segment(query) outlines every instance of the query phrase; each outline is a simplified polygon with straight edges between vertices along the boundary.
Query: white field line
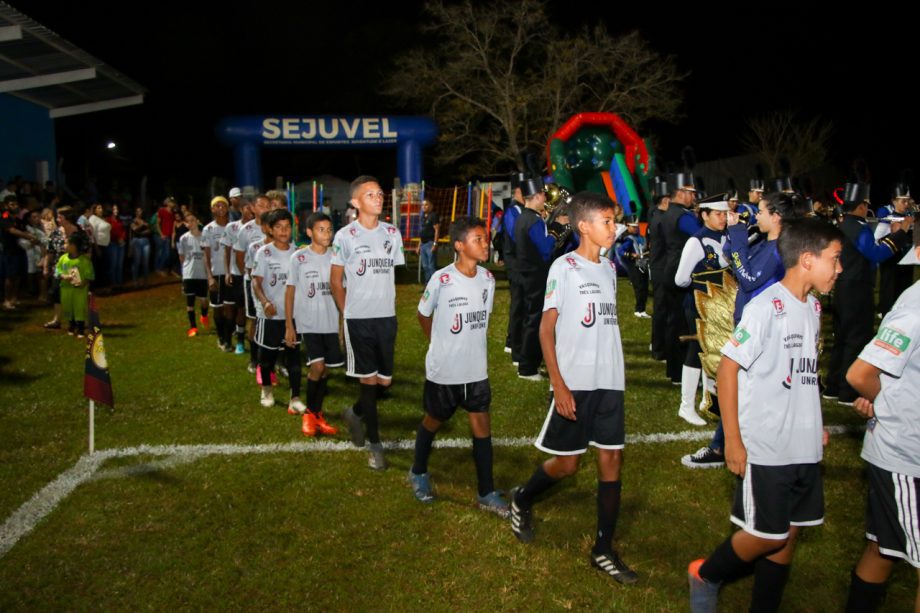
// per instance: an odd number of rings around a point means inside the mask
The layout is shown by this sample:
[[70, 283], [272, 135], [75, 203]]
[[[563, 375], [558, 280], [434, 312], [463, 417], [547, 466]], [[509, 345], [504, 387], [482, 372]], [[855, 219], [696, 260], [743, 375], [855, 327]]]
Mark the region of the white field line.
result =
[[[0, 528], [0, 558], [4, 557], [16, 543], [30, 532], [66, 498], [76, 487], [90, 480], [143, 474], [160, 469], [187, 463], [207, 456], [258, 455], [265, 454], [360, 451], [349, 442], [320, 440], [315, 442], [299, 442], [251, 445], [223, 444], [181, 445], [142, 445], [133, 447], [99, 450], [95, 454], [82, 456], [74, 466], [60, 474], [56, 479], [41, 489], [6, 519]], [[626, 444], [646, 444], [701, 441], [711, 438], [711, 432], [704, 430], [628, 435]], [[140, 465], [100, 471], [101, 466], [109, 459], [148, 456], [169, 456], [166, 460]], [[500, 447], [526, 447], [533, 444], [533, 437], [493, 438], [493, 445]], [[471, 448], [471, 439], [466, 438], [435, 440], [436, 448]], [[391, 450], [411, 450], [414, 446], [414, 440], [385, 441], [384, 447]], [[842, 434], [854, 429], [846, 426], [827, 426], [832, 435]]]

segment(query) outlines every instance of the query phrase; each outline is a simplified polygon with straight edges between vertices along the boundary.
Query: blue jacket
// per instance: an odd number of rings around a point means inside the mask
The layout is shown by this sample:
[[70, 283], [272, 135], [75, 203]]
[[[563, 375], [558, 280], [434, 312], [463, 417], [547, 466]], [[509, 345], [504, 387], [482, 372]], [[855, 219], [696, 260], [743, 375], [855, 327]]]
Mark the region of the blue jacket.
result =
[[723, 248], [723, 252], [733, 268], [738, 287], [735, 303], [734, 320], [736, 324], [740, 321], [744, 307], [752, 299], [771, 285], [784, 277], [785, 270], [775, 241], [763, 241], [749, 247], [747, 230], [745, 226], [738, 224], [728, 227], [728, 238]]

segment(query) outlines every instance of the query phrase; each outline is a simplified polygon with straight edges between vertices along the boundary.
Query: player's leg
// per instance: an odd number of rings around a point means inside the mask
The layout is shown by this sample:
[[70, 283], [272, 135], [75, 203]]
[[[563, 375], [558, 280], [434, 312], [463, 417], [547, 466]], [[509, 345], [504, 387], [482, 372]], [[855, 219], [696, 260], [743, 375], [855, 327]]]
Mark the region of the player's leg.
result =
[[[257, 321], [255, 340], [259, 345], [259, 362], [258, 371], [261, 384], [261, 405], [267, 408], [274, 406], [274, 399], [271, 382], [271, 375], [275, 367], [280, 339], [272, 339], [271, 321], [260, 317]], [[273, 340], [279, 341], [273, 344]]]
[[505, 519], [511, 514], [508, 502], [495, 488], [493, 471], [494, 459], [490, 420], [491, 390], [488, 379], [462, 385], [464, 397], [461, 402], [468, 412], [472, 437], [472, 452], [477, 478], [477, 501], [479, 508], [496, 514]]
[[408, 479], [417, 500], [427, 503], [432, 502], [435, 498], [430, 483], [428, 471], [428, 463], [436, 433], [444, 422], [451, 417], [456, 408], [456, 400], [453, 391], [456, 386], [438, 385], [426, 379], [424, 386], [423, 397], [423, 403], [425, 414], [417, 429], [414, 450], [414, 459], [408, 475]]
[[301, 401], [301, 386], [302, 372], [300, 348], [299, 342], [292, 347], [285, 345], [283, 349], [285, 364], [288, 370], [291, 399], [289, 405], [289, 413], [293, 412], [299, 414], [303, 414], [307, 412], [307, 406]]
[[186, 311], [189, 324], [188, 333], [187, 333], [190, 338], [197, 334], [197, 330], [195, 316], [195, 297], [193, 293], [186, 293], [185, 297], [186, 299]]
[[[397, 322], [395, 316], [371, 320], [371, 326], [372, 342], [370, 348], [374, 356], [376, 376], [367, 378], [367, 383], [362, 379], [361, 388], [362, 413], [366, 428], [367, 437], [370, 444], [369, 466], [376, 470], [381, 470], [387, 467], [380, 441], [379, 428], [378, 395], [381, 389], [389, 388], [392, 383]], [[369, 382], [373, 379], [374, 383]]]

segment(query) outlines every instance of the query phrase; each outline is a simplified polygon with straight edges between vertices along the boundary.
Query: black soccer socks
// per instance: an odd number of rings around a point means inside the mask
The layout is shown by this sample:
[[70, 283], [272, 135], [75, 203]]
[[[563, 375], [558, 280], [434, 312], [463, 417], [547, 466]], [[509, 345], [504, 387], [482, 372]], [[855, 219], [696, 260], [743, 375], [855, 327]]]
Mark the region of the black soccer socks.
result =
[[613, 552], [613, 539], [620, 508], [621, 492], [621, 481], [598, 481], [597, 498], [597, 529], [596, 538], [592, 553], [599, 554]]
[[493, 449], [491, 436], [480, 438], [473, 437], [473, 444], [472, 453], [474, 460], [477, 475], [478, 489], [478, 493], [480, 497], [485, 496], [495, 490], [493, 478]]

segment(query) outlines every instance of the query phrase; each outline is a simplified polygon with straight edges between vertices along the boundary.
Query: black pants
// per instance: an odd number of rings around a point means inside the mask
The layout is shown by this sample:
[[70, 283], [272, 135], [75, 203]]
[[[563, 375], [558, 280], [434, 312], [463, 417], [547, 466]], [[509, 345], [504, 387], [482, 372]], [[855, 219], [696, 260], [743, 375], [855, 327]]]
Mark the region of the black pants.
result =
[[523, 286], [517, 273], [509, 272], [508, 277], [509, 281], [510, 301], [507, 342], [512, 351], [512, 361], [516, 362], [520, 362], [522, 349], [522, 335], [524, 316]]
[[667, 316], [664, 342], [666, 363], [666, 375], [671, 381], [676, 382], [681, 380], [683, 362], [685, 355], [685, 351], [682, 347], [679, 337], [688, 333], [688, 327], [683, 308], [683, 300], [687, 290], [671, 285], [666, 290], [665, 310]]
[[522, 297], [523, 320], [521, 334], [521, 357], [518, 372], [522, 375], [530, 375], [537, 374], [542, 360], [542, 352], [539, 339], [539, 330], [542, 313], [547, 273], [538, 271], [520, 274]]
[[665, 337], [667, 322], [666, 295], [666, 287], [664, 283], [658, 279], [658, 276], [653, 271], [652, 278], [653, 308], [651, 338], [651, 350], [652, 356], [656, 359], [660, 359], [665, 357], [665, 345], [664, 341]]
[[635, 295], [635, 312], [645, 312], [646, 306], [648, 295], [648, 273], [640, 271], [638, 267], [634, 265], [627, 267], [627, 274]]
[[872, 337], [874, 313], [872, 287], [869, 283], [838, 280], [835, 291], [833, 325], [834, 343], [827, 374], [827, 391], [832, 394], [839, 394], [839, 400], [851, 402], [859, 395], [846, 381], [846, 372]]
[[878, 312], [883, 315], [890, 311], [900, 294], [913, 283], [914, 266], [902, 266], [898, 264], [899, 257], [895, 256], [880, 265], [879, 269], [880, 275]]

